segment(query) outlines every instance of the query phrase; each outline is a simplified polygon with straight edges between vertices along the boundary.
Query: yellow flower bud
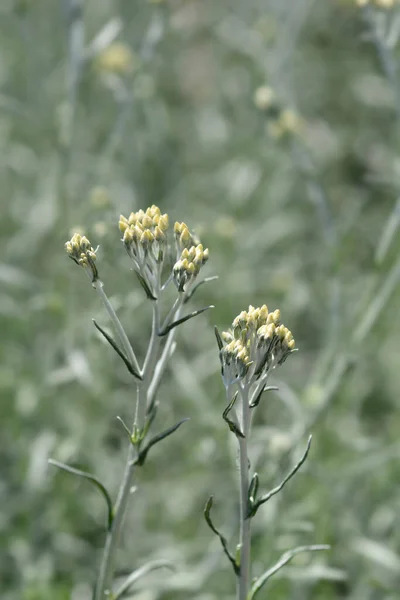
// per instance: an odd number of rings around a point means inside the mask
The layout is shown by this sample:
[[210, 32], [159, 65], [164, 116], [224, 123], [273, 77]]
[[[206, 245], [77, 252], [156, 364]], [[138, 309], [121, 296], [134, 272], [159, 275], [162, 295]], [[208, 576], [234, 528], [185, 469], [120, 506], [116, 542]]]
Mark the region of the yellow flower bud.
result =
[[164, 232], [167, 231], [167, 230], [169, 226], [169, 219], [168, 214], [164, 214], [159, 217], [159, 221], [158, 224], [159, 226]]
[[127, 228], [129, 225], [128, 219], [122, 215], [120, 215], [118, 226], [121, 233], [124, 233]]
[[142, 226], [147, 229], [149, 229], [153, 226], [153, 222], [152, 218], [147, 215], [146, 214], [143, 218], [142, 222]]
[[126, 245], [130, 245], [133, 241], [133, 233], [131, 229], [129, 227], [125, 229], [123, 236], [123, 241]]
[[153, 242], [154, 241], [154, 237], [150, 230], [148, 229], [146, 229], [142, 234], [140, 239], [140, 243], [145, 246], [147, 246]]

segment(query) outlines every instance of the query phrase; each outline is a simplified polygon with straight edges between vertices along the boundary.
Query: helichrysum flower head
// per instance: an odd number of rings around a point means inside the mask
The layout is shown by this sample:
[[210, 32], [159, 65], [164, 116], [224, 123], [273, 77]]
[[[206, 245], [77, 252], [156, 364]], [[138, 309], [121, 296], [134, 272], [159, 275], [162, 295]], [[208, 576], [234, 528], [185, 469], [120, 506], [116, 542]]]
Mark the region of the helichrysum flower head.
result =
[[76, 232], [71, 239], [65, 244], [65, 248], [68, 255], [75, 263], [87, 270], [93, 283], [98, 279], [98, 271], [95, 263], [96, 259], [96, 253], [87, 238]]
[[167, 214], [162, 214], [159, 208], [153, 205], [145, 211], [141, 210], [126, 217], [121, 215], [119, 222], [119, 228], [123, 236], [122, 240], [129, 255], [133, 261], [135, 270], [155, 295], [164, 261], [166, 257], [173, 259], [172, 278], [180, 292], [186, 291], [186, 284], [193, 281], [208, 258], [208, 249], [204, 249], [195, 236], [190, 231], [185, 223], [174, 223], [175, 253], [169, 245], [168, 233], [169, 225], [169, 219]]
[[231, 329], [221, 334], [225, 343], [220, 350], [220, 357], [225, 385], [231, 384], [247, 376], [249, 381], [257, 380], [266, 375], [278, 365], [282, 364], [287, 357], [295, 348], [295, 341], [291, 332], [280, 321], [280, 313], [279, 309], [269, 313], [267, 305], [257, 308], [250, 305], [248, 311], [243, 311], [234, 319]]
[[201, 267], [207, 262], [209, 254], [208, 249], [203, 249], [203, 244], [199, 244], [196, 246], [191, 246], [188, 248], [183, 248], [179, 259], [175, 264], [173, 268], [173, 273], [174, 281], [179, 291], [184, 291], [187, 283], [194, 281], [200, 271]]
[[128, 218], [121, 215], [119, 221], [119, 228], [123, 236], [122, 240], [129, 255], [132, 259], [135, 265], [135, 270], [143, 274], [147, 273], [152, 276], [157, 269], [156, 266], [162, 263], [164, 258], [166, 246], [166, 235], [169, 225], [168, 214], [161, 214], [160, 210], [157, 206], [153, 205], [145, 211], [141, 210], [135, 213], [131, 212]]

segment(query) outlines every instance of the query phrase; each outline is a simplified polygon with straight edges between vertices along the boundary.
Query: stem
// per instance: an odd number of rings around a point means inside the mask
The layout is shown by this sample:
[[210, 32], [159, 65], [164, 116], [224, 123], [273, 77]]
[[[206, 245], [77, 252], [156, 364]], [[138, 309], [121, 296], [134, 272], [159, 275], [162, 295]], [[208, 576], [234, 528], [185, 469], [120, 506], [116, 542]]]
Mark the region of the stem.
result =
[[[155, 397], [161, 378], [163, 374], [170, 355], [172, 346], [177, 332], [177, 328], [173, 328], [169, 333], [163, 350], [160, 359], [155, 367], [153, 377], [148, 389], [147, 398], [147, 412], [151, 411], [155, 402]], [[174, 321], [178, 319], [180, 315], [182, 307], [182, 303], [178, 307], [174, 317]]]
[[103, 600], [108, 597], [111, 597], [111, 589], [114, 567], [115, 554], [119, 541], [124, 517], [128, 503], [133, 476], [134, 468], [132, 462], [135, 457], [135, 450], [132, 444], [130, 444], [128, 455], [123, 478], [119, 491], [114, 511], [114, 518], [111, 529], [108, 531], [99, 573], [94, 600]]
[[119, 319], [112, 306], [107, 296], [104, 291], [103, 283], [99, 280], [96, 280], [93, 284], [93, 286], [98, 293], [111, 319], [119, 337], [128, 358], [138, 373], [142, 373], [137, 360], [136, 356], [134, 352], [131, 344]]
[[251, 519], [247, 518], [248, 512], [249, 469], [248, 448], [248, 439], [250, 420], [250, 415], [248, 389], [245, 383], [240, 389], [242, 404], [242, 430], [245, 436], [244, 438], [238, 437], [239, 449], [239, 465], [240, 487], [240, 540], [239, 544], [240, 552], [240, 571], [237, 586], [237, 600], [246, 600], [249, 588], [250, 574], [250, 550], [251, 534], [250, 529]]

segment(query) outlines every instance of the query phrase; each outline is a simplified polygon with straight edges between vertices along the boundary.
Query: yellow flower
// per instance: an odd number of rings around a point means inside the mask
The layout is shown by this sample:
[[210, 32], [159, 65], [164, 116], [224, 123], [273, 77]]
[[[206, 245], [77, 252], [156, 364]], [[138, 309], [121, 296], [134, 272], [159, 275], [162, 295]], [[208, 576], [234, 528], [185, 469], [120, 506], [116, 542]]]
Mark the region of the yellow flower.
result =
[[290, 109], [283, 109], [280, 113], [277, 119], [270, 120], [267, 124], [267, 132], [273, 137], [278, 139], [287, 136], [300, 134], [304, 126], [304, 123], [300, 116], [294, 111]]
[[276, 96], [274, 92], [271, 87], [265, 86], [261, 86], [256, 89], [254, 93], [254, 98], [253, 98], [255, 106], [260, 110], [264, 111], [270, 108], [276, 103]]
[[103, 208], [109, 206], [111, 202], [110, 196], [107, 189], [101, 186], [95, 186], [90, 192], [89, 196], [89, 200], [92, 205], [97, 208]]
[[121, 42], [114, 42], [99, 54], [97, 58], [97, 64], [100, 70], [107, 72], [114, 73], [122, 75], [131, 73], [139, 68], [139, 61], [137, 57], [130, 48], [129, 46]]

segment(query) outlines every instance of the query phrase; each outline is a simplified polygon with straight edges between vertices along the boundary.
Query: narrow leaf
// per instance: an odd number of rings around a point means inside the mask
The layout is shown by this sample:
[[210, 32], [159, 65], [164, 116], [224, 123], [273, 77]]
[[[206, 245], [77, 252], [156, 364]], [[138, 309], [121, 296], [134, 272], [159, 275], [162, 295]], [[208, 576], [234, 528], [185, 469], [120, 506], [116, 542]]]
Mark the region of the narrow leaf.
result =
[[86, 479], [95, 485], [100, 491], [104, 497], [106, 501], [108, 510], [108, 529], [110, 530], [112, 525], [113, 519], [113, 508], [111, 499], [109, 493], [105, 487], [98, 478], [91, 474], [87, 472], [82, 471], [60, 462], [53, 459], [49, 459], [48, 463], [61, 469], [72, 474], [82, 477]]
[[222, 416], [225, 421], [228, 425], [230, 430], [238, 437], [244, 438], [245, 437], [243, 433], [240, 429], [228, 416], [229, 413], [233, 407], [238, 395], [238, 392], [236, 392], [226, 408], [223, 413]]
[[217, 326], [214, 327], [214, 332], [216, 337], [219, 350], [220, 351], [222, 350], [223, 346], [223, 341], [218, 330]]
[[186, 297], [184, 301], [184, 304], [188, 302], [193, 296], [194, 294], [200, 286], [211, 281], [215, 280], [219, 278], [218, 276], [211, 276], [206, 278], [199, 282], [195, 285], [193, 287], [189, 293]]
[[257, 407], [261, 399], [263, 393], [267, 391], [275, 391], [279, 390], [279, 388], [275, 386], [265, 386], [267, 387], [262, 387], [255, 399], [250, 403], [250, 408], [254, 408]]
[[306, 450], [300, 460], [295, 466], [288, 474], [279, 485], [263, 496], [255, 503], [253, 507], [249, 509], [248, 518], [254, 516], [261, 505], [268, 501], [270, 498], [280, 492], [286, 484], [297, 472], [306, 460], [311, 446], [312, 436], [310, 435], [308, 439]]
[[257, 497], [257, 494], [259, 485], [259, 481], [258, 474], [254, 473], [249, 487], [248, 496], [248, 500], [249, 512], [254, 505]]
[[122, 584], [113, 596], [113, 600], [118, 600], [124, 596], [129, 590], [132, 585], [142, 577], [146, 575], [152, 571], [163, 567], [167, 568], [173, 571], [175, 569], [174, 565], [170, 561], [161, 559], [152, 561], [141, 567], [132, 572]]
[[158, 434], [154, 436], [140, 452], [137, 458], [132, 463], [137, 465], [142, 466], [144, 463], [150, 448], [173, 433], [185, 422], [189, 420], [189, 418], [184, 418], [173, 426]]
[[139, 282], [144, 290], [148, 299], [155, 301], [157, 299], [153, 294], [149, 286], [146, 281], [141, 274], [136, 271], [134, 271], [139, 281]]
[[264, 572], [253, 584], [249, 595], [248, 600], [253, 600], [258, 592], [259, 592], [268, 580], [278, 571], [290, 561], [298, 554], [303, 552], [329, 550], [331, 546], [327, 545], [311, 545], [307, 546], [301, 546], [289, 551], [285, 552], [273, 567]]
[[237, 576], [239, 576], [240, 569], [234, 558], [229, 551], [227, 541], [225, 537], [217, 530], [212, 521], [210, 513], [213, 503], [213, 496], [210, 496], [206, 504], [204, 511], [204, 516], [207, 523], [210, 528], [219, 538], [224, 551], [228, 559], [231, 563], [234, 571]]
[[96, 328], [104, 337], [111, 346], [122, 360], [130, 373], [132, 375], [137, 379], [142, 380], [141, 374], [137, 373], [133, 366], [124, 354], [110, 335], [93, 319], [93, 322]]
[[119, 421], [126, 432], [128, 435], [131, 442], [132, 440], [132, 433], [126, 424], [120, 416], [118, 416], [115, 418]]
[[161, 337], [169, 333], [172, 329], [190, 319], [204, 312], [209, 309], [214, 307], [215, 306], [211, 305], [206, 307], [205, 308], [194, 311], [188, 315], [177, 320], [170, 324], [157, 334]]

